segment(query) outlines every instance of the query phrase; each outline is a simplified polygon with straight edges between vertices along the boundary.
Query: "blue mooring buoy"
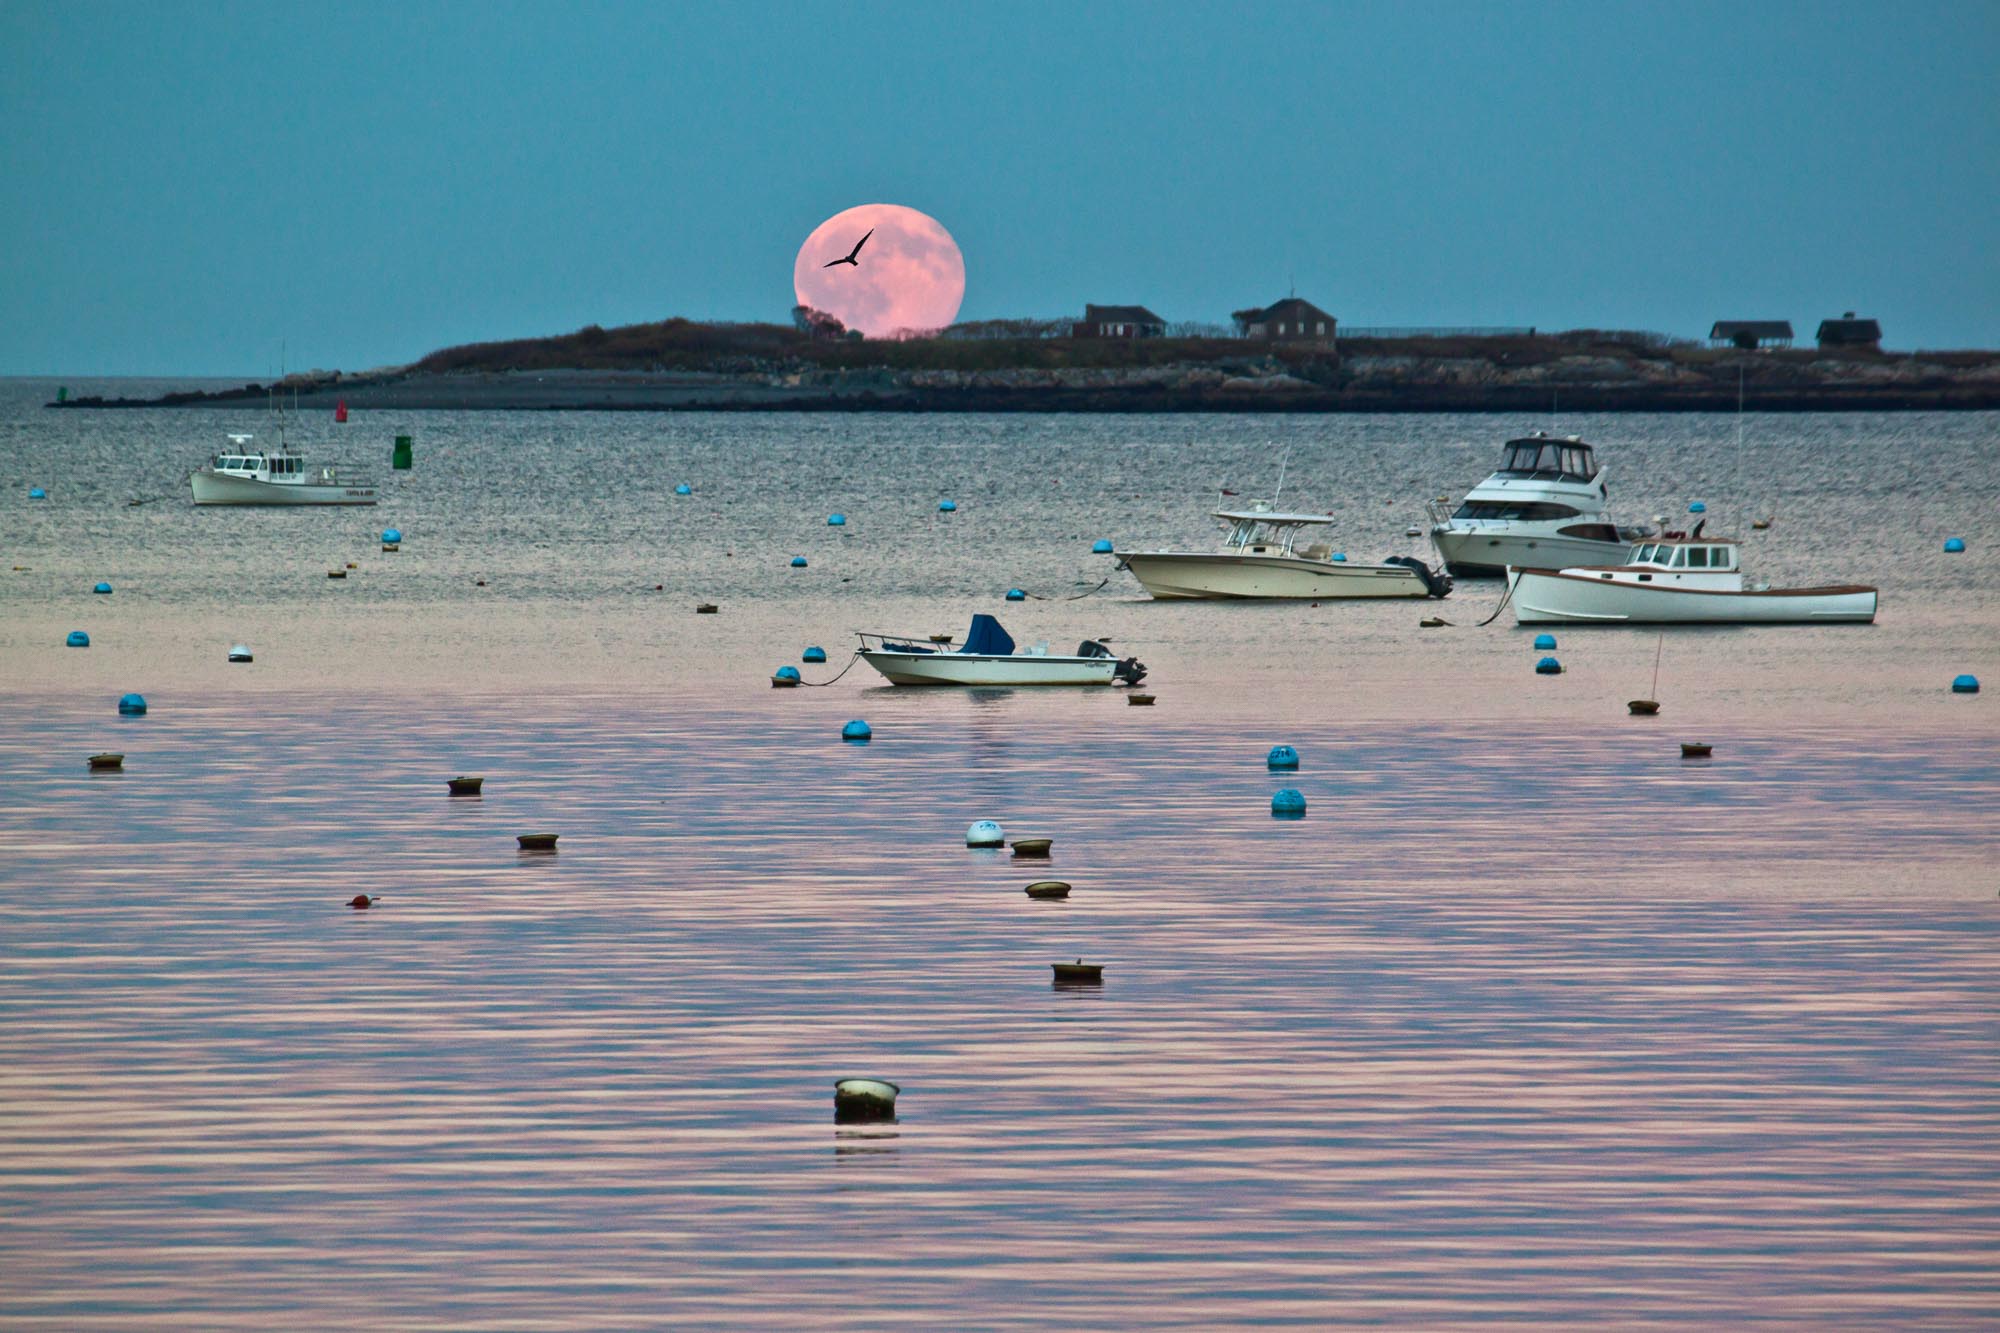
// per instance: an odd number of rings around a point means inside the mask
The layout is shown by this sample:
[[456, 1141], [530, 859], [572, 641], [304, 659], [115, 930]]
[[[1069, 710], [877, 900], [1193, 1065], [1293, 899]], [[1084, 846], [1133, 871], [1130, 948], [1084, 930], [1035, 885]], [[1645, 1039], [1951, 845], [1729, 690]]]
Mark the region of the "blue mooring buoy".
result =
[[1552, 634], [1542, 633], [1537, 636], [1533, 644], [1534, 649], [1541, 651], [1549, 651], [1557, 648], [1557, 640]]
[[678, 496], [688, 496], [692, 494], [691, 486], [687, 483], [683, 482], [676, 485], [674, 493]]
[[93, 589], [93, 593], [98, 594], [111, 594], [113, 591], [112, 585], [107, 582], [98, 582]]
[[941, 501], [938, 506], [939, 511], [946, 513], [955, 512], [957, 507], [954, 501], [947, 499]]
[[783, 680], [798, 683], [801, 679], [801, 675], [797, 668], [789, 665], [785, 665], [778, 668], [774, 674], [774, 680]]
[[1274, 770], [1290, 770], [1299, 768], [1299, 756], [1295, 748], [1286, 744], [1280, 744], [1271, 748], [1267, 756], [1267, 768]]
[[1347, 562], [1347, 555], [1343, 552], [1336, 552], [1330, 557], [1332, 561], [1339, 562]]
[[845, 526], [847, 520], [844, 514], [838, 513], [832, 513], [827, 520], [827, 525], [836, 527]]
[[1005, 841], [1002, 827], [998, 822], [991, 820], [979, 820], [970, 825], [966, 835], [966, 846], [976, 848], [994, 848], [1003, 846]]
[[852, 719], [843, 726], [841, 736], [844, 741], [869, 741], [872, 735], [872, 730], [866, 720]]
[[792, 558], [789, 565], [793, 568], [804, 568], [808, 567], [807, 559], [801, 555]]
[[1980, 691], [1980, 685], [1978, 679], [1970, 674], [1960, 674], [1953, 680], [1951, 688], [1953, 693], [1975, 694]]
[[824, 648], [817, 646], [808, 646], [802, 654], [802, 661], [808, 664], [824, 664], [827, 660], [827, 654]]
[[1537, 662], [1534, 669], [1537, 674], [1552, 675], [1563, 673], [1563, 668], [1557, 659], [1551, 656], [1545, 656]]
[[1026, 600], [1026, 593], [1022, 590], [1017, 588], [1009, 589], [1005, 596], [1005, 600], [1011, 602], [1020, 602]]
[[1302, 818], [1306, 812], [1306, 799], [1297, 788], [1285, 788], [1275, 792], [1271, 800], [1271, 812], [1274, 818]]
[[1963, 553], [1965, 549], [1965, 544], [1962, 538], [1954, 536], [1949, 538], [1944, 542], [1943, 549], [1944, 553]]
[[381, 539], [384, 543], [399, 544], [403, 536], [398, 528], [390, 527], [383, 530], [381, 534]]
[[127, 693], [121, 697], [118, 706], [118, 710], [121, 715], [144, 715], [147, 711], [147, 701], [142, 695], [135, 693]]
[[68, 633], [65, 645], [72, 648], [81, 648], [90, 646], [90, 639], [86, 632], [79, 630], [75, 630]]
[[41, 500], [47, 498], [46, 491], [40, 487], [32, 487], [28, 492], [30, 500]]
[[1704, 502], [1700, 501], [1696, 501], [1689, 504], [1688, 511], [1691, 514], [1702, 514], [1706, 512], [1706, 506]]
[[1108, 554], [1113, 552], [1114, 546], [1112, 542], [1107, 539], [1098, 539], [1093, 543], [1092, 550], [1093, 554]]

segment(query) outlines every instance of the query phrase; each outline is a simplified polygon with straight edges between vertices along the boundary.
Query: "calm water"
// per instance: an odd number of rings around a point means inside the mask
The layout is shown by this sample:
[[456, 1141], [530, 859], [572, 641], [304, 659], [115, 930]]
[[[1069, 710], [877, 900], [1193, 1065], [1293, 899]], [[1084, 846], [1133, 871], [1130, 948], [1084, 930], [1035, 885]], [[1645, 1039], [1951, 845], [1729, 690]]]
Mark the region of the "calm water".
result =
[[[1286, 499], [1337, 511], [1353, 555], [1395, 552], [1422, 496], [1476, 481], [1513, 423], [1497, 419], [656, 418], [418, 415], [345, 438], [417, 434], [418, 464], [372, 512], [199, 514], [169, 490], [234, 414], [49, 414], [13, 385], [0, 424], [6, 574], [0, 608], [0, 1322], [23, 1327], [1028, 1326], [1547, 1322], [1986, 1327], [2000, 1316], [2000, 763], [1989, 701], [1943, 691], [1959, 670], [1995, 681], [1994, 417], [1753, 418], [1761, 460], [1732, 471], [1733, 420], [1625, 417], [1560, 423], [1600, 442], [1631, 517], [1768, 485], [1776, 523], [1752, 555], [1770, 578], [1881, 582], [1880, 626], [1669, 634], [1656, 720], [1623, 716], [1651, 672], [1657, 634], [1564, 634], [1565, 677], [1534, 678], [1525, 632], [1483, 620], [1495, 594], [1471, 584], [1446, 603], [1321, 608], [1154, 606], [1118, 582], [1079, 603], [997, 604], [1010, 583], [1055, 593], [1105, 577], [1088, 541], [1200, 538], [1211, 486], [1268, 491], [1273, 450], [1294, 443]], [[1025, 639], [1107, 632], [1154, 665], [1160, 706], [1138, 711], [1110, 692], [890, 692], [853, 673], [828, 690], [770, 691], [773, 667], [858, 628], [952, 629], [993, 608]], [[857, 1073], [903, 1084], [899, 1124], [835, 1128], [830, 1081]], [[1045, 870], [959, 845], [979, 817], [1057, 840]], [[1107, 965], [1101, 990], [1055, 990], [1048, 964], [1080, 956]], [[1030, 902], [1020, 886], [1053, 873], [1077, 885], [1068, 903]], [[1277, 785], [1307, 792], [1305, 821], [1265, 813]], [[517, 854], [516, 832], [560, 831], [556, 856]], [[445, 776], [485, 773], [482, 800], [448, 800]], [[1296, 777], [1263, 769], [1279, 739], [1306, 757]], [[125, 751], [123, 775], [88, 775], [85, 754]], [[115, 716], [126, 688], [153, 700], [147, 718]], [[866, 747], [837, 740], [848, 716], [875, 724]], [[1674, 742], [1699, 735], [1716, 758], [1684, 763]], [[395, 557], [368, 540], [392, 522], [407, 536]], [[233, 639], [257, 646], [253, 667], [222, 664]]]

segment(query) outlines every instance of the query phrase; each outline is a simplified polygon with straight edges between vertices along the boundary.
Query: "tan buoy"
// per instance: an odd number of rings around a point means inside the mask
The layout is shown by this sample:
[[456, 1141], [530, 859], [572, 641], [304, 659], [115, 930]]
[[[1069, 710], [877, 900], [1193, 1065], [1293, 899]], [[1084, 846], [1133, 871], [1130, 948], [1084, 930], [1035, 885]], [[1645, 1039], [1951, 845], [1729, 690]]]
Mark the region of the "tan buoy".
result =
[[695, 610], [696, 614], [717, 614], [718, 608], [715, 604], [705, 603], [701, 603], [696, 606]]
[[520, 851], [555, 852], [559, 835], [554, 833], [535, 833], [516, 836]]
[[1683, 742], [1680, 747], [1682, 758], [1706, 758], [1711, 756], [1713, 746], [1709, 743]]
[[451, 796], [478, 796], [482, 794], [483, 776], [469, 776], [461, 775], [448, 779], [448, 791]]
[[354, 910], [368, 910], [375, 902], [379, 901], [379, 897], [373, 897], [364, 894], [357, 895], [346, 904]]
[[895, 1103], [900, 1090], [899, 1085], [885, 1080], [862, 1078], [846, 1078], [835, 1081], [835, 1120], [840, 1123], [885, 1122], [896, 1120]]
[[347, 571], [343, 568], [328, 569], [327, 578], [332, 579], [345, 579], [347, 576]]
[[1049, 859], [1052, 839], [1040, 838], [1038, 839], [1018, 839], [1011, 844], [1013, 857], [1017, 859]]
[[1428, 617], [1420, 621], [1420, 627], [1427, 628], [1447, 627], [1452, 623], [1440, 617]]
[[1133, 693], [1127, 695], [1128, 706], [1152, 706], [1155, 702], [1155, 695], [1144, 693]]
[[105, 752], [89, 756], [87, 761], [89, 769], [95, 771], [101, 771], [122, 770], [123, 753]]
[[1636, 716], [1650, 716], [1657, 715], [1660, 710], [1660, 704], [1657, 700], [1642, 699], [1628, 701], [1628, 709], [1630, 714]]
[[1054, 984], [1058, 986], [1075, 985], [1102, 985], [1103, 966], [1099, 964], [1084, 964], [1080, 958], [1073, 963], [1056, 962], [1052, 964]]
[[1025, 892], [1030, 898], [1048, 900], [1068, 898], [1072, 886], [1068, 883], [1060, 881], [1042, 881], [1026, 885]]

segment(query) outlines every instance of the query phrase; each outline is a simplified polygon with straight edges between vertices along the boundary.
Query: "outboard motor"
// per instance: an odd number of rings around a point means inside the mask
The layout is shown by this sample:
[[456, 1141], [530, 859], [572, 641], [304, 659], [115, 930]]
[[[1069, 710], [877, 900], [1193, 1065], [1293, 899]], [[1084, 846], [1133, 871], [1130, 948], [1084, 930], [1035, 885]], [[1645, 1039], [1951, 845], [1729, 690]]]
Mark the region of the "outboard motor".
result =
[[1383, 563], [1402, 566], [1410, 569], [1422, 579], [1431, 598], [1442, 599], [1449, 595], [1453, 587], [1453, 580], [1441, 570], [1435, 570], [1418, 559], [1407, 556], [1390, 556]]
[[1147, 669], [1135, 657], [1122, 659], [1113, 671], [1113, 680], [1123, 680], [1129, 686], [1137, 686], [1147, 673]]

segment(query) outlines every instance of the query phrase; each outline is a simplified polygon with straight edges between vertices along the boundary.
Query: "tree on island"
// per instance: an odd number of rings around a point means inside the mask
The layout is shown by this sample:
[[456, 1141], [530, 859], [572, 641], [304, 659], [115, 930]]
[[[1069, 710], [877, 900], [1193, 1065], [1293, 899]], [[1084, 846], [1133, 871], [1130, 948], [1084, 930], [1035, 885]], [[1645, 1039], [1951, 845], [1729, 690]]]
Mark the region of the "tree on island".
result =
[[791, 309], [793, 321], [799, 331], [819, 341], [835, 341], [844, 338], [848, 333], [844, 323], [832, 314], [804, 305], [797, 305]]

